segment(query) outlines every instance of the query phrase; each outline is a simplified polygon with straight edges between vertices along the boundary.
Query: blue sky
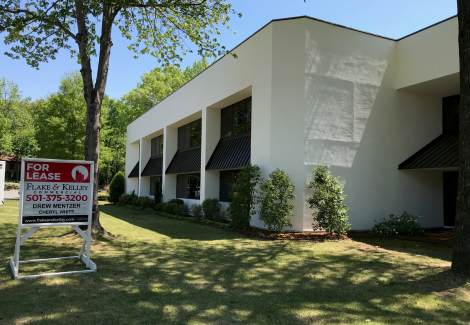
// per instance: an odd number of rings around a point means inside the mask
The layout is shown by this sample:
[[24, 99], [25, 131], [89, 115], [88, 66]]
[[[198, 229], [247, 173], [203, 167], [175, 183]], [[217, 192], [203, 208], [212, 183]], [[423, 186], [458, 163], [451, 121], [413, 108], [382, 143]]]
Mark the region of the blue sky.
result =
[[[306, 4], [303, 0], [227, 0], [233, 4], [235, 10], [243, 14], [243, 18], [233, 17], [230, 23], [232, 30], [237, 32], [234, 36], [233, 32], [225, 31], [219, 39], [228, 49], [232, 49], [271, 20], [281, 18], [306, 15], [349, 27], [392, 38], [399, 38], [452, 16], [457, 13], [456, 0], [396, 0], [392, 1], [376, 0], [307, 0]], [[69, 52], [61, 52], [55, 60], [41, 65], [39, 70], [29, 67], [23, 59], [13, 60], [5, 56], [0, 57], [0, 77], [5, 77], [19, 85], [20, 89], [25, 97], [30, 97], [34, 100], [44, 97], [49, 93], [57, 91], [62, 77], [66, 73], [80, 68], [75, 59], [70, 58]], [[140, 80], [141, 75], [158, 66], [157, 60], [149, 55], [134, 59], [131, 51], [127, 50], [128, 42], [120, 37], [119, 31], [115, 28], [113, 36], [113, 44], [110, 61], [110, 67], [106, 92], [111, 98], [118, 98], [133, 89]], [[199, 58], [195, 55], [185, 57], [182, 64], [183, 68]], [[0, 53], [4, 53], [8, 48], [3, 42], [3, 35], [0, 33]], [[96, 64], [97, 58], [93, 57], [92, 61]]]

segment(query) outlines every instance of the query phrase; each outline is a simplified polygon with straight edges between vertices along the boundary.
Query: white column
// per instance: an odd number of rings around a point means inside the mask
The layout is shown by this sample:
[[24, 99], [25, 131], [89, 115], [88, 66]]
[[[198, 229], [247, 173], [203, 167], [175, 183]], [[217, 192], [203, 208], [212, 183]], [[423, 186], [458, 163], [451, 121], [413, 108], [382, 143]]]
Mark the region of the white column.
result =
[[126, 180], [125, 193], [129, 193], [133, 191], [138, 194], [139, 178], [128, 178], [129, 173], [130, 173], [140, 159], [139, 147], [141, 142], [137, 141], [127, 145], [126, 156], [125, 178]]
[[202, 201], [208, 198], [219, 198], [219, 192], [220, 172], [211, 170], [207, 171], [204, 169], [217, 145], [220, 138], [220, 132], [221, 110], [214, 108], [205, 108], [202, 112], [202, 128], [201, 151], [201, 201]]
[[176, 175], [172, 174], [173, 175], [164, 174], [174, 156], [177, 150], [178, 131], [177, 127], [164, 127], [164, 141], [163, 164], [162, 181], [163, 197], [163, 201], [167, 201], [172, 198], [176, 198]]
[[139, 186], [139, 196], [149, 196], [150, 194], [150, 177], [147, 176], [145, 177], [140, 176], [142, 172], [146, 166], [151, 156], [151, 139], [142, 138], [141, 140], [140, 138], [140, 149], [141, 147], [140, 154], [140, 162], [139, 179], [140, 177]]

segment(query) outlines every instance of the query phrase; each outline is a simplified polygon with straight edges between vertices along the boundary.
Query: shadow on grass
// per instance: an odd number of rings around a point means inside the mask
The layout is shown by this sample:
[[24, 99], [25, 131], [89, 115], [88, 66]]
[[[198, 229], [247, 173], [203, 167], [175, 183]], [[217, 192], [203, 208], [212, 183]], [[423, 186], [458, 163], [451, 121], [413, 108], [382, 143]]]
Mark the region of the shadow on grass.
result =
[[[436, 324], [467, 324], [470, 317], [470, 300], [461, 296], [460, 291], [466, 280], [453, 276], [442, 268], [432, 268], [417, 261], [388, 258], [383, 254], [372, 254], [338, 243], [283, 243], [233, 238], [222, 230], [203, 227], [207, 238], [219, 238], [221, 242], [207, 241], [203, 235], [192, 235], [192, 227], [185, 227], [185, 222], [162, 218], [163, 222], [150, 220], [146, 226], [142, 215], [124, 216], [122, 212], [106, 206], [102, 211], [129, 223], [155, 232], [155, 241], [147, 242], [138, 238], [125, 238], [118, 236], [95, 242], [93, 258], [98, 266], [98, 273], [69, 276], [64, 278], [11, 281], [4, 275], [8, 270], [6, 260], [11, 248], [1, 244], [0, 253], [4, 262], [0, 264], [0, 323], [27, 322], [31, 324], [95, 323], [104, 324], [138, 323], [179, 324], [193, 323], [216, 324], [303, 324], [320, 323], [362, 324], [369, 319], [370, 323], [401, 324], [417, 323]], [[44, 256], [75, 249], [71, 244], [59, 248], [52, 242], [45, 239], [40, 248]], [[322, 250], [326, 245], [342, 245], [339, 250]], [[29, 254], [40, 249], [32, 243]], [[181, 235], [166, 228], [178, 229]], [[149, 214], [148, 218], [159, 218]]]
[[116, 205], [109, 204], [100, 206], [100, 210], [104, 213], [136, 226], [156, 232], [174, 239], [183, 239], [207, 241], [208, 240], [220, 240], [227, 239], [227, 233], [230, 233], [233, 238], [245, 238], [241, 235], [232, 231], [208, 232], [204, 230], [212, 227], [190, 222], [185, 220], [180, 220], [168, 218], [143, 210], [137, 210], [126, 207], [121, 207]]
[[449, 245], [441, 245], [437, 243], [419, 242], [420, 241], [398, 239], [390, 238], [355, 238], [352, 240], [359, 242], [389, 250], [430, 257], [439, 259], [451, 262], [452, 257], [451, 255], [452, 247], [449, 247]]

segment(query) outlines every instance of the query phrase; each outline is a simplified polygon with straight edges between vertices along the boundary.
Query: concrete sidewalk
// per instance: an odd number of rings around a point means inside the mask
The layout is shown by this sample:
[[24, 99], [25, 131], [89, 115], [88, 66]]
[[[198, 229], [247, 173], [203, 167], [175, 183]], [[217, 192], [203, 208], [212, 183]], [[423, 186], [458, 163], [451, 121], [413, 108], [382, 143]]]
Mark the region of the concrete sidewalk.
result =
[[19, 200], [19, 197], [18, 190], [11, 190], [9, 191], [5, 190], [4, 193], [4, 199], [7, 200]]

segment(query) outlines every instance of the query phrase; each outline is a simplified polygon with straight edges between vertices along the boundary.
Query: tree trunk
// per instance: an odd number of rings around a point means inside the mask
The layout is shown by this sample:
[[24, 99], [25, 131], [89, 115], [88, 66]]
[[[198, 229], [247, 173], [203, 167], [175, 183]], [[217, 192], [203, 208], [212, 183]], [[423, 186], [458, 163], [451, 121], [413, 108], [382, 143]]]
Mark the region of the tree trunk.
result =
[[458, 189], [456, 218], [454, 232], [454, 243], [452, 261], [452, 271], [460, 275], [466, 276], [470, 276], [470, 1], [466, 0], [458, 0], [459, 45], [460, 67], [460, 88], [459, 127], [459, 172]]
[[100, 122], [102, 101], [106, 85], [109, 63], [110, 52], [112, 44], [111, 39], [111, 31], [114, 18], [117, 12], [113, 13], [113, 7], [105, 4], [103, 9], [102, 28], [102, 34], [100, 40], [99, 61], [98, 66], [97, 79], [94, 87], [93, 85], [89, 46], [89, 34], [87, 29], [84, 10], [82, 1], [75, 1], [79, 43], [79, 52], [82, 69], [80, 71], [82, 75], [84, 90], [84, 95], [87, 106], [86, 119], [85, 156], [86, 161], [94, 161], [93, 207], [92, 228], [93, 235], [106, 234], [106, 232], [100, 223], [100, 216], [98, 200], [99, 168], [100, 131], [101, 127]]
[[13, 160], [14, 162], [14, 178], [18, 183], [20, 180], [20, 176], [21, 162], [21, 158], [17, 159], [19, 160]]

